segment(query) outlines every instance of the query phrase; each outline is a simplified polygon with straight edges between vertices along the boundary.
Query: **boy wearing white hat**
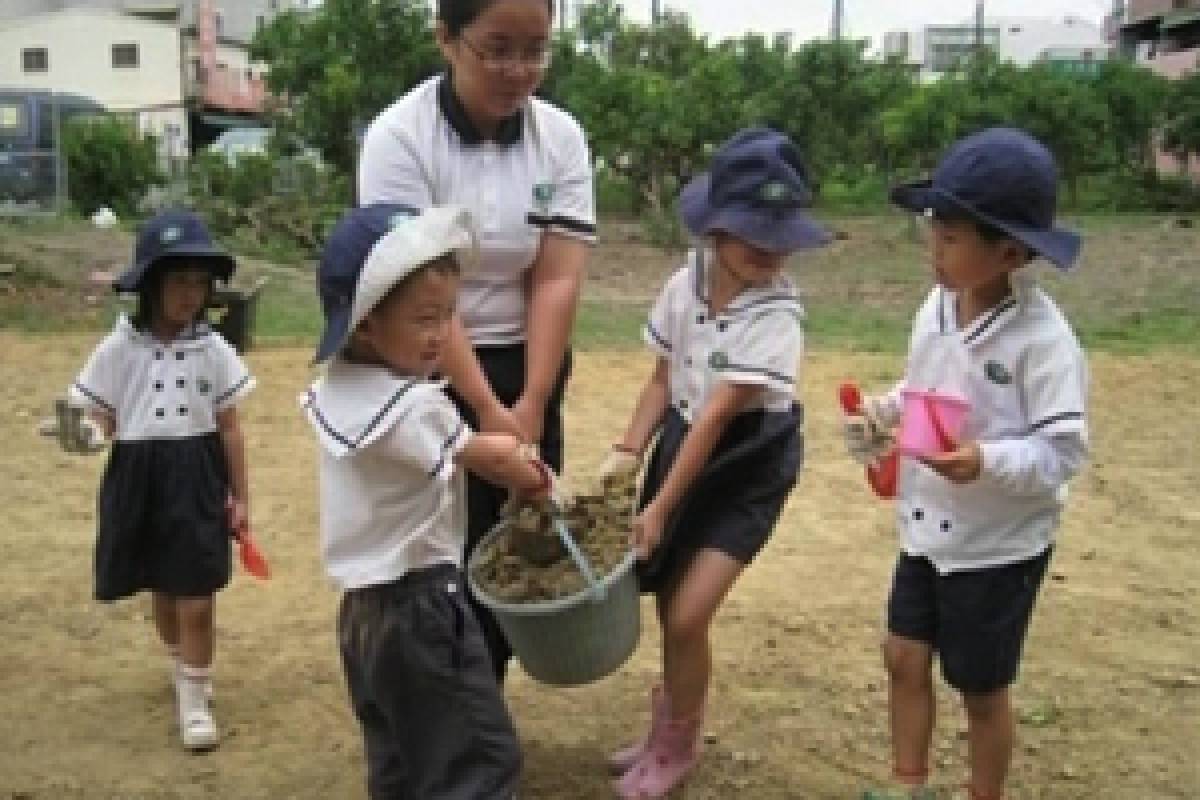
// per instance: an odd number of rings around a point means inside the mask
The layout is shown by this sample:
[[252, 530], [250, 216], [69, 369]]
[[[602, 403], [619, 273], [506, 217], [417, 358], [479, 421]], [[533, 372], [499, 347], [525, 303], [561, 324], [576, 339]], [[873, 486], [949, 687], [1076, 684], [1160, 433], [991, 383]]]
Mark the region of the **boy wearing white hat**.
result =
[[339, 645], [352, 703], [364, 733], [370, 798], [508, 798], [515, 792], [520, 766], [518, 742], [477, 623], [468, 604], [461, 575], [466, 513], [463, 467], [495, 483], [525, 492], [548, 491], [552, 477], [544, 465], [527, 457], [514, 436], [470, 432], [434, 377], [455, 311], [460, 275], [475, 262], [476, 239], [468, 212], [457, 207], [433, 208], [419, 214], [409, 207], [380, 204], [348, 211], [330, 236], [318, 271], [318, 287], [327, 324], [315, 360], [330, 363], [301, 401], [320, 442], [321, 540], [327, 572], [343, 592], [337, 625]]

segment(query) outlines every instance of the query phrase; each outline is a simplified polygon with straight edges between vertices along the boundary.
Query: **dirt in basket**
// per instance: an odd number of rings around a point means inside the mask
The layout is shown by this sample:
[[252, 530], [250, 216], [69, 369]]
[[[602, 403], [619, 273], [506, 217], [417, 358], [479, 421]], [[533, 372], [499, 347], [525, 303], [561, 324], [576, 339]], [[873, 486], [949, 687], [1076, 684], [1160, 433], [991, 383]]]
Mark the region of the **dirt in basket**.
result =
[[[504, 602], [517, 604], [539, 602], [569, 596], [586, 588], [588, 583], [556, 533], [550, 508], [540, 504], [523, 508], [479, 554], [474, 566], [474, 580], [489, 596]], [[630, 549], [630, 518], [636, 490], [633, 475], [626, 478], [604, 481], [598, 493], [577, 495], [565, 504], [562, 513], [567, 529], [586, 557], [598, 579], [611, 574], [625, 559]]]

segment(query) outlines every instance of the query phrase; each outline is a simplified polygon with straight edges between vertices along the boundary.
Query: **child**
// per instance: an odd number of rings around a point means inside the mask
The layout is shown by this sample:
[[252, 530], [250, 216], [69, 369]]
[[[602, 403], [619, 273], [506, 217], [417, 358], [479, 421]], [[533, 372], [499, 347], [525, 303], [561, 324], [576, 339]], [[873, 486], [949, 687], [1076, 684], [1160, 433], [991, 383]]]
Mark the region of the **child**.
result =
[[551, 474], [509, 434], [475, 434], [467, 428], [434, 376], [445, 348], [455, 310], [460, 274], [474, 265], [476, 241], [467, 212], [454, 207], [432, 208], [419, 215], [404, 206], [378, 204], [348, 212], [332, 233], [319, 267], [318, 285], [327, 324], [315, 360], [329, 362], [325, 375], [308, 392], [303, 405], [321, 445], [320, 479], [322, 548], [327, 571], [343, 592], [337, 627], [343, 665], [353, 706], [364, 733], [371, 798], [509, 798], [516, 790], [520, 761], [518, 743], [477, 622], [468, 605], [461, 569], [466, 524], [465, 481], [460, 465], [493, 482], [520, 490], [549, 490]]
[[1039, 255], [1067, 270], [1080, 250], [1078, 236], [1054, 227], [1058, 175], [1052, 156], [1040, 143], [1021, 131], [997, 128], [961, 140], [945, 156], [930, 180], [894, 189], [892, 199], [899, 207], [932, 216], [931, 261], [937, 283], [915, 319], [906, 373], [900, 385], [886, 396], [865, 398], [862, 418], [849, 418], [845, 431], [850, 452], [866, 462], [884, 451], [901, 411], [899, 388], [937, 389], [964, 397], [971, 407], [963, 433], [950, 452], [918, 460], [902, 459], [897, 506], [901, 545], [888, 606], [888, 635], [883, 649], [889, 677], [894, 770], [898, 786], [891, 791], [867, 792], [865, 798], [933, 797], [926, 785], [934, 715], [932, 657], [938, 652], [945, 681], [961, 693], [967, 714], [970, 774], [966, 792], [972, 800], [1000, 800], [1013, 749], [1014, 725], [1008, 687], [1014, 682], [1034, 602], [1050, 557], [1068, 480], [1079, 471], [1087, 453], [1086, 404], [1087, 375], [1083, 352], [1065, 319], [1050, 298], [1032, 283], [1026, 264]]
[[655, 593], [663, 640], [663, 684], [651, 691], [652, 722], [646, 739], [612, 756], [610, 766], [622, 775], [616, 782], [617, 793], [626, 798], [664, 796], [697, 762], [702, 717], [711, 668], [709, 626], [725, 595], [767, 541], [795, 482], [802, 461], [801, 410], [795, 399], [795, 377], [802, 348], [800, 300], [783, 269], [789, 253], [825, 245], [830, 236], [805, 214], [811, 203], [810, 178], [795, 146], [782, 134], [758, 127], [739, 132], [715, 154], [710, 172], [690, 182], [680, 197], [682, 220], [693, 235], [708, 239], [668, 281], [649, 316], [644, 339], [659, 358], [625, 433], [601, 469], [606, 481], [638, 471], [642, 454], [655, 431], [660, 433], [645, 476], [633, 532], [643, 590]]
[[68, 392], [70, 402], [90, 414], [114, 442], [99, 493], [99, 529], [95, 552], [96, 598], [107, 603], [147, 590], [153, 592], [153, 613], [157, 632], [171, 655], [182, 743], [190, 751], [216, 747], [219, 734], [209, 706], [214, 638], [214, 594], [231, 579], [231, 533], [248, 516], [249, 500], [243, 441], [236, 405], [253, 389], [254, 381], [234, 349], [202, 320], [216, 280], [228, 281], [235, 268], [234, 260], [215, 246], [201, 219], [186, 211], [167, 211], [146, 222], [137, 237], [133, 266], [116, 281], [116, 290], [139, 295], [134, 318], [119, 317], [115, 329], [99, 345]]

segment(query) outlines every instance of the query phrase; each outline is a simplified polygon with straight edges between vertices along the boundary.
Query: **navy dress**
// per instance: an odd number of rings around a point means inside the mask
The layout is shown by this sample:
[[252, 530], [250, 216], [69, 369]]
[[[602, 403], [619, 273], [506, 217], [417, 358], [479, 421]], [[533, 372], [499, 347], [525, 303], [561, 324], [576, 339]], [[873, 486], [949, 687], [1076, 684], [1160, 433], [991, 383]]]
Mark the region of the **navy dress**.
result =
[[227, 585], [231, 575], [231, 534], [226, 508], [230, 484], [224, 448], [216, 428], [216, 413], [237, 404], [255, 384], [235, 350], [205, 325], [194, 325], [170, 343], [160, 342], [121, 317], [114, 330], [98, 347], [70, 389], [70, 399], [92, 413], [102, 413], [116, 420], [116, 433], [100, 488], [98, 502], [98, 533], [95, 548], [95, 595], [99, 601], [113, 601], [147, 590], [178, 596], [207, 596]]
[[[669, 585], [700, 549], [714, 549], [748, 565], [766, 543], [797, 480], [803, 457], [803, 442], [800, 430], [802, 410], [798, 405], [787, 411], [753, 411], [738, 415], [727, 428], [706, 465], [670, 517], [659, 547], [637, 567], [642, 590], [653, 593]], [[676, 408], [670, 408], [666, 416], [646, 470], [640, 501], [641, 509], [658, 493], [690, 428]]]

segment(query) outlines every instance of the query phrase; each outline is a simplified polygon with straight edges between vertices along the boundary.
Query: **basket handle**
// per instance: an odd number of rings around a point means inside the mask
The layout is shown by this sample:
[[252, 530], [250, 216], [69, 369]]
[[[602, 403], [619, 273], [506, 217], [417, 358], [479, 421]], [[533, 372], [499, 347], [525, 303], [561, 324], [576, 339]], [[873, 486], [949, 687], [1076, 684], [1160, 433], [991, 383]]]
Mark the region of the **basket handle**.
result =
[[551, 515], [555, 529], [560, 539], [578, 568], [591, 588], [593, 600], [599, 601], [605, 597], [605, 590], [603, 585], [599, 580], [583, 552], [571, 535], [558, 508], [552, 505]]

